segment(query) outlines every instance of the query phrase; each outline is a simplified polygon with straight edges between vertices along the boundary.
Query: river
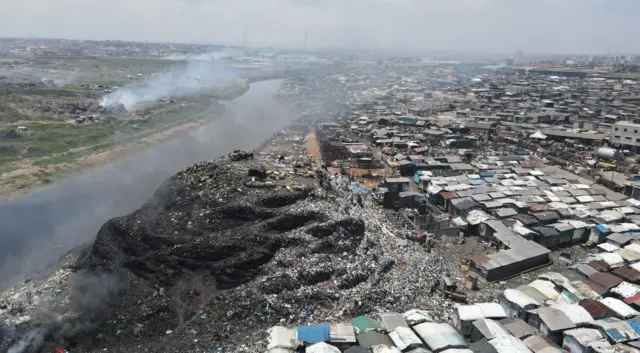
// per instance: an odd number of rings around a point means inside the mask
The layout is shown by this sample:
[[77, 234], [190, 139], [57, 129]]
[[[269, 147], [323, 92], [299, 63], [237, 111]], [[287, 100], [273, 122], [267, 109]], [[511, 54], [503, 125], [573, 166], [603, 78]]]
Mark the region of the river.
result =
[[97, 169], [82, 175], [64, 180], [37, 190], [20, 198], [0, 204], [0, 288], [51, 263], [72, 248], [84, 242], [92, 241], [101, 225], [111, 218], [128, 214], [141, 206], [153, 193], [161, 183], [177, 171], [194, 162], [213, 159], [234, 149], [252, 149], [257, 147], [274, 133], [287, 126], [294, 118], [287, 108], [276, 102], [272, 95], [280, 88], [281, 81], [265, 81], [251, 84], [250, 91], [232, 101], [225, 103], [227, 109], [224, 115], [187, 135], [153, 147], [129, 159]]

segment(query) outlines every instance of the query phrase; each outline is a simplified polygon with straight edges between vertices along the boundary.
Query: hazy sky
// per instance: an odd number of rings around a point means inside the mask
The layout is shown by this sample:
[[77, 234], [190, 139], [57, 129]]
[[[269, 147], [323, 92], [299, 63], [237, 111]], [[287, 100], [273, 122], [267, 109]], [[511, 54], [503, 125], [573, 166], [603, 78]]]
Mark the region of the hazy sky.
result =
[[74, 38], [198, 42], [240, 44], [243, 40], [243, 27], [246, 23], [248, 45], [275, 45], [303, 47], [304, 31], [308, 31], [308, 48], [329, 46], [389, 49], [426, 49], [484, 51], [513, 53], [519, 48], [526, 52], [545, 52], [606, 53], [611, 47], [611, 52], [640, 52], [640, 0], [107, 0], [2, 0], [0, 4], [0, 36], [40, 36]]

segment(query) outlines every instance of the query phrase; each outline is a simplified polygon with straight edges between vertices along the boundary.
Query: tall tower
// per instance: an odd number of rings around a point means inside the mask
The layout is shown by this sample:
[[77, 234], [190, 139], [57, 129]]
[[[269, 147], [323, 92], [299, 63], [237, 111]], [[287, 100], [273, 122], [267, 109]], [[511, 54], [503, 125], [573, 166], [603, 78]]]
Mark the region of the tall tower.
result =
[[246, 23], [243, 28], [243, 49], [246, 56], [247, 50], [247, 28]]
[[306, 52], [307, 48], [308, 33], [309, 32], [305, 31], [304, 36], [304, 49]]

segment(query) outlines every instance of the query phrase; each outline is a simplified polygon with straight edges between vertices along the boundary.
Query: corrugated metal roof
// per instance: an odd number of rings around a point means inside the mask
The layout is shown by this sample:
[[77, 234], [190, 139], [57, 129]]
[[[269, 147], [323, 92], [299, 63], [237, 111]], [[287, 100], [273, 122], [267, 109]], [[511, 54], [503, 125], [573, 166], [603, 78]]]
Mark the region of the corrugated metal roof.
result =
[[586, 309], [594, 319], [600, 319], [605, 317], [609, 317], [615, 314], [610, 308], [600, 302], [596, 300], [590, 299], [583, 299], [577, 304]]
[[489, 341], [490, 344], [496, 349], [497, 353], [531, 353], [528, 347], [521, 341], [519, 339], [512, 336], [499, 336]]
[[420, 339], [410, 328], [406, 327], [397, 327], [394, 331], [389, 333], [389, 336], [397, 348], [398, 347], [401, 351], [403, 351], [424, 346], [424, 345]]
[[301, 345], [297, 338], [297, 334], [295, 329], [279, 326], [275, 326], [266, 331], [269, 335], [268, 340], [267, 349], [280, 348], [295, 350], [299, 346]]
[[595, 325], [603, 329], [603, 330], [607, 335], [612, 342], [617, 343], [625, 342], [633, 340], [640, 338], [640, 337], [636, 332], [629, 324], [624, 321], [611, 318], [597, 320], [593, 323]]
[[379, 345], [377, 346], [372, 347], [372, 353], [402, 353], [402, 351], [396, 347], [392, 346]]
[[383, 326], [387, 332], [391, 332], [398, 327], [408, 327], [408, 325], [404, 318], [402, 314], [396, 313], [380, 313], [379, 316]]
[[523, 343], [532, 351], [536, 353], [562, 353], [563, 351], [559, 349], [550, 342], [544, 338], [538, 335], [533, 335], [523, 340]]
[[356, 338], [353, 325], [349, 323], [334, 323], [330, 325], [330, 337], [329, 341], [335, 343], [356, 343]]
[[432, 351], [437, 352], [449, 348], [465, 348], [466, 344], [464, 340], [456, 330], [448, 324], [442, 323], [421, 323], [413, 328]]
[[630, 267], [626, 266], [622, 267], [619, 267], [612, 270], [612, 273], [618, 276], [628, 282], [640, 282], [640, 272], [637, 271]]
[[576, 329], [568, 330], [564, 332], [564, 335], [573, 337], [581, 345], [585, 347], [591, 342], [600, 340], [604, 338], [599, 330], [595, 329], [583, 328], [578, 328]]
[[326, 343], [322, 342], [309, 346], [305, 350], [306, 353], [340, 353], [339, 349]]
[[507, 314], [503, 306], [497, 303], [488, 302], [490, 303], [476, 303], [476, 305], [480, 307], [482, 311], [484, 318], [501, 319], [507, 317]]
[[633, 284], [626, 282], [622, 282], [617, 286], [611, 289], [612, 292], [618, 294], [623, 298], [628, 298], [633, 296], [640, 292], [640, 287], [634, 284]]
[[484, 318], [484, 316], [480, 307], [476, 305], [462, 305], [457, 307], [456, 312], [457, 310], [458, 318], [462, 321], [474, 321], [479, 319]]
[[619, 317], [624, 318], [629, 318], [640, 314], [634, 309], [620, 300], [615, 298], [608, 297], [600, 300], [599, 301], [610, 309], [617, 313]]
[[415, 309], [411, 309], [403, 314], [405, 319], [410, 326], [413, 326], [425, 322], [433, 322], [433, 318], [429, 312], [425, 310]]
[[623, 282], [621, 278], [609, 273], [599, 272], [589, 277], [589, 280], [608, 289], [612, 288]]
[[535, 280], [527, 285], [536, 289], [546, 297], [551, 300], [555, 299], [561, 294], [556, 289], [555, 285], [549, 281], [545, 280]]
[[357, 334], [356, 338], [359, 345], [366, 348], [370, 348], [377, 345], [382, 345], [393, 346], [393, 342], [388, 335], [378, 332], [372, 331], [368, 331], [363, 333]]
[[527, 337], [536, 333], [536, 330], [528, 324], [522, 319], [516, 319], [509, 317], [499, 321], [500, 324], [512, 335], [516, 337], [521, 338]]
[[541, 303], [533, 299], [522, 292], [518, 290], [514, 289], [505, 289], [503, 293], [504, 296], [508, 301], [513, 303], [523, 309], [527, 308], [529, 306], [533, 306], [538, 307]]
[[575, 327], [575, 325], [567, 315], [561, 310], [549, 307], [542, 307], [537, 309], [537, 313], [541, 320], [548, 327], [550, 331], [556, 331], [569, 329]]
[[516, 288], [520, 291], [531, 298], [541, 303], [543, 303], [550, 299], [550, 298], [545, 295], [535, 288], [527, 285]]
[[501, 336], [507, 335], [511, 335], [499, 322], [489, 319], [481, 319], [474, 321], [473, 326], [487, 339], [492, 339]]
[[577, 304], [556, 304], [551, 306], [552, 307], [560, 310], [564, 312], [575, 325], [578, 326], [590, 323], [593, 321], [593, 318], [586, 309]]

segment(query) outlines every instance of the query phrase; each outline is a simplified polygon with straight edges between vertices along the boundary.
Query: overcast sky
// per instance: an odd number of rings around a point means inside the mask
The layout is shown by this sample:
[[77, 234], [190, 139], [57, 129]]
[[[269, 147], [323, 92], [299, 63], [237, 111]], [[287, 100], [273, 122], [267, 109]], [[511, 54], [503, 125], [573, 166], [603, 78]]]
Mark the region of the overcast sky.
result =
[[513, 53], [520, 49], [526, 53], [608, 53], [640, 53], [640, 0], [107, 0], [0, 0], [0, 36], [41, 36], [63, 38], [141, 40], [242, 44], [246, 24], [248, 45], [273, 45], [303, 47], [304, 33], [308, 32], [308, 47], [345, 47], [389, 49], [456, 50]]

